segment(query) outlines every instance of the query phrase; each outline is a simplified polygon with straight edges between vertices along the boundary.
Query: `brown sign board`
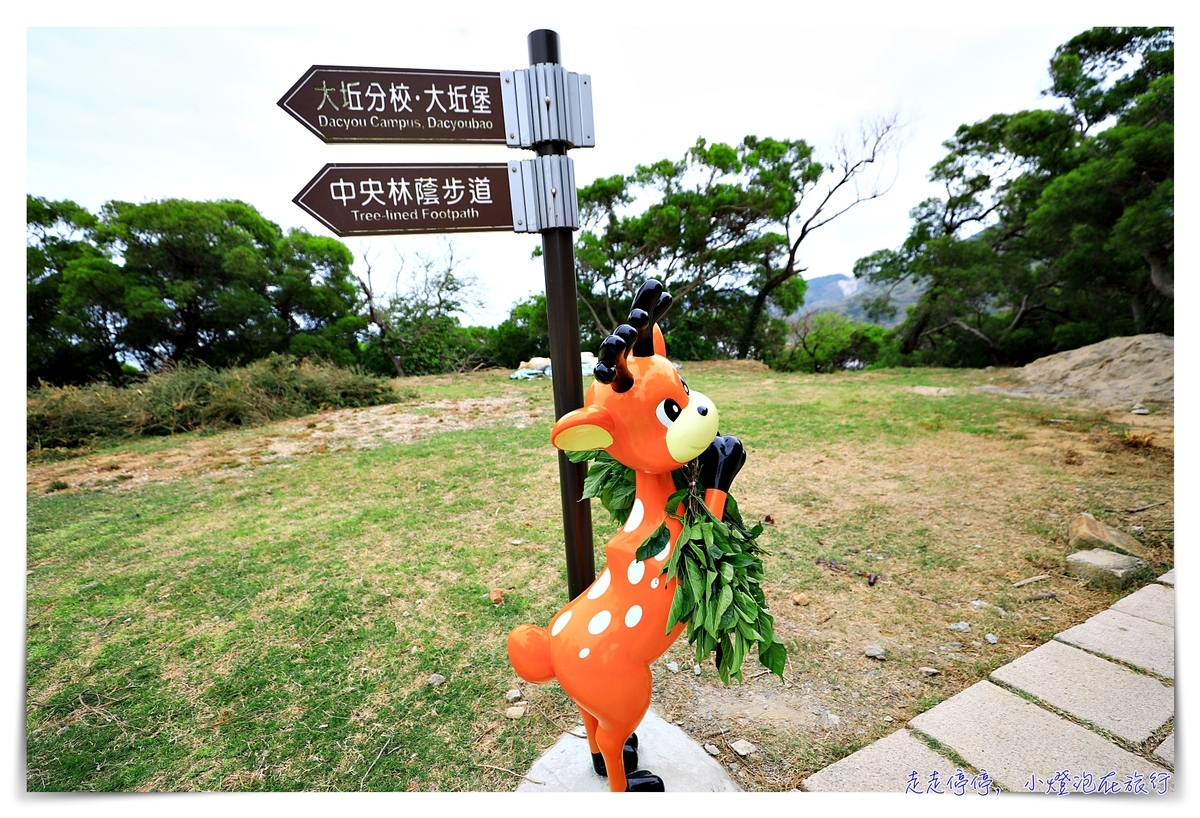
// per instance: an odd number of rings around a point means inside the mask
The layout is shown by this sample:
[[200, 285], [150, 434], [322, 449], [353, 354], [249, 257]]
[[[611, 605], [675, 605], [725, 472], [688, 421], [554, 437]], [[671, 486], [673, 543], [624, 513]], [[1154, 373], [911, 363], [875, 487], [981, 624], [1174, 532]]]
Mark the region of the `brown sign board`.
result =
[[500, 231], [514, 230], [508, 164], [327, 164], [292, 201], [339, 236]]
[[506, 143], [499, 73], [329, 66], [314, 66], [279, 100], [278, 105], [327, 143], [362, 142], [401, 143]]

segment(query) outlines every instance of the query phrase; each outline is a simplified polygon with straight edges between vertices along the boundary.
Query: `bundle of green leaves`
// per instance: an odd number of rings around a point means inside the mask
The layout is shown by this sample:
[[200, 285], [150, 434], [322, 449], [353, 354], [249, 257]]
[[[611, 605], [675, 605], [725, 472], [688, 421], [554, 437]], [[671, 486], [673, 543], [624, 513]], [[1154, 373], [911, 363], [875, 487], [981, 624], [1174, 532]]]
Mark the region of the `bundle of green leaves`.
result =
[[[763, 568], [757, 539], [764, 529], [760, 522], [748, 528], [732, 495], [728, 496], [722, 520], [717, 518], [703, 502], [704, 489], [695, 460], [673, 474], [678, 490], [667, 500], [666, 515], [682, 523], [682, 530], [663, 569], [668, 580], [678, 579], [666, 628], [668, 632], [679, 622], [686, 623], [686, 638], [695, 648], [696, 662], [702, 663], [713, 653], [719, 676], [726, 685], [732, 676], [741, 681], [744, 658], [756, 645], [760, 664], [782, 677], [787, 651], [774, 630], [774, 623], [761, 587]], [[583, 497], [598, 499], [618, 524], [626, 522], [634, 500], [635, 478], [633, 471], [602, 451], [569, 452], [572, 462], [594, 461], [585, 480]], [[665, 520], [638, 549], [636, 555], [641, 561], [662, 550], [670, 539]]]

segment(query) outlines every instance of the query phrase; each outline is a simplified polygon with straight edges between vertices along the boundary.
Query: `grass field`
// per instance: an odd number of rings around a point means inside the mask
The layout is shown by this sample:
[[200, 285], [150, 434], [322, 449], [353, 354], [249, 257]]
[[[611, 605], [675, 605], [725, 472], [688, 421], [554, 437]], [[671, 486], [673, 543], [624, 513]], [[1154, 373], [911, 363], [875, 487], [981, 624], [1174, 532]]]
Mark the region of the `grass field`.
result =
[[[417, 393], [400, 404], [330, 412], [253, 429], [136, 441], [74, 458], [31, 461], [27, 471], [27, 788], [40, 791], [227, 790], [512, 790], [535, 758], [579, 720], [557, 685], [525, 686], [508, 666], [504, 637], [519, 622], [545, 624], [566, 596], [556, 458], [546, 439], [553, 415], [549, 383], [509, 381], [503, 372], [405, 380]], [[1114, 595], [1085, 586], [1065, 572], [1067, 525], [1083, 510], [1125, 531], [1138, 524], [1147, 559], [1163, 570], [1173, 565], [1173, 455], [1165, 425], [1153, 442], [1118, 418], [978, 389], [1006, 381], [1004, 371], [899, 370], [822, 376], [784, 375], [746, 364], [684, 364], [688, 384], [715, 399], [723, 433], [741, 436], [750, 458], [733, 490], [747, 519], [768, 517], [765, 590], [791, 658], [783, 682], [747, 660], [746, 681], [725, 688], [709, 662], [695, 676], [687, 643], [677, 643], [655, 667], [655, 709], [701, 741], [714, 743], [744, 789], [780, 790], [876, 738], [1114, 601]], [[521, 719], [506, 719], [506, 690], [523, 691], [528, 710]], [[612, 525], [594, 504], [598, 567]], [[752, 740], [760, 752], [737, 760], [726, 742]], [[871, 642], [888, 650], [883, 662], [862, 655]], [[1012, 583], [1042, 573], [1050, 578], [1017, 590]], [[971, 623], [970, 634], [945, 629], [958, 620]]]

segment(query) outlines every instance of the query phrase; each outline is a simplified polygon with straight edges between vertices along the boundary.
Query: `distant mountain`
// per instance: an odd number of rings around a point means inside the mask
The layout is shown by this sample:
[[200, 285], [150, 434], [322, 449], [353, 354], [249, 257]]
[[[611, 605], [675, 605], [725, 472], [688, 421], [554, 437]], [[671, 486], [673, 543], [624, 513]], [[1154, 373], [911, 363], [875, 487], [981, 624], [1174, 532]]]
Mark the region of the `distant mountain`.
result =
[[[857, 322], [869, 322], [864, 304], [868, 300], [882, 294], [883, 288], [871, 285], [862, 280], [843, 274], [834, 274], [808, 279], [804, 304], [800, 311], [836, 311]], [[889, 320], [877, 322], [886, 327], [894, 327], [904, 320], [907, 306], [916, 303], [923, 290], [905, 281], [892, 291], [892, 303], [897, 307], [895, 316]]]

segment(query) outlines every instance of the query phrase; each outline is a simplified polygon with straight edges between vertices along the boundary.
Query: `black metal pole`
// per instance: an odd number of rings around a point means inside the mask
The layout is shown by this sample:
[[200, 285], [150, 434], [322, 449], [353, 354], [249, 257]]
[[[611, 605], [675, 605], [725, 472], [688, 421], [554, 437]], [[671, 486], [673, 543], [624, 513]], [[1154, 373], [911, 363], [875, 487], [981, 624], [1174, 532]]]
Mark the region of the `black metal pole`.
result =
[[[568, 226], [541, 230], [547, 303], [553, 391], [556, 419], [583, 406], [584, 393], [580, 359], [580, 344], [575, 267], [572, 231]], [[558, 451], [558, 458], [564, 527], [569, 598], [574, 599], [594, 581], [595, 569], [590, 501], [581, 499], [587, 471], [587, 464], [571, 462], [563, 451]], [[530, 65], [542, 63], [560, 64], [559, 35], [552, 30], [540, 29], [528, 34]], [[568, 144], [559, 140], [534, 145], [538, 155], [565, 155]]]

